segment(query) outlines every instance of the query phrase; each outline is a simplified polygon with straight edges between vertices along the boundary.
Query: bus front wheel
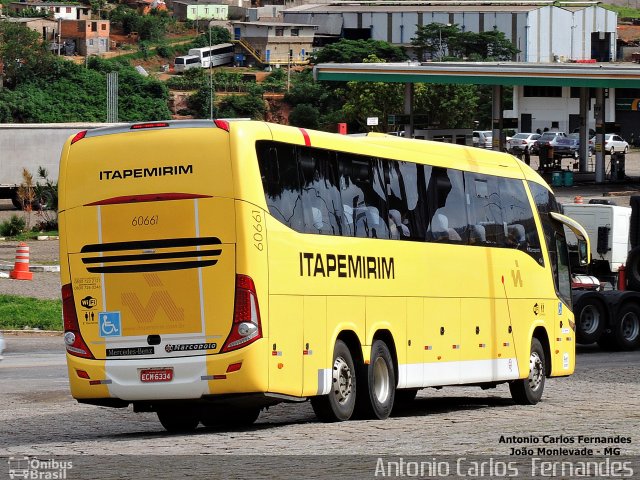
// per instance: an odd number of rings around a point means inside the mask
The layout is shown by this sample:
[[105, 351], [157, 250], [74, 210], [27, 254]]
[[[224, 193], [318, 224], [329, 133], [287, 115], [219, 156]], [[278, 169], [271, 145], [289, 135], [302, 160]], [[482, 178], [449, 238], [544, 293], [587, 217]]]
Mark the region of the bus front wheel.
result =
[[544, 389], [546, 370], [546, 361], [543, 347], [537, 338], [532, 339], [529, 362], [529, 374], [527, 378], [523, 379], [515, 380], [509, 383], [509, 386], [512, 397], [516, 404], [525, 405], [535, 405], [540, 401]]
[[188, 433], [194, 431], [197, 427], [199, 423], [199, 419], [195, 412], [186, 411], [186, 407], [176, 407], [174, 408], [163, 408], [158, 410], [157, 413], [158, 418], [163, 427], [170, 433]]
[[369, 418], [386, 419], [390, 414], [394, 403], [396, 382], [394, 365], [392, 357], [388, 347], [383, 340], [375, 340], [372, 345], [369, 365], [363, 365], [361, 369], [358, 384], [360, 390], [357, 399], [357, 406], [358, 416]]
[[328, 395], [317, 396], [311, 398], [311, 405], [316, 415], [320, 420], [329, 422], [342, 421], [348, 420], [352, 415], [354, 410], [356, 399], [356, 374], [353, 359], [350, 351], [346, 344], [341, 340], [337, 340], [334, 348], [332, 368], [331, 388]]

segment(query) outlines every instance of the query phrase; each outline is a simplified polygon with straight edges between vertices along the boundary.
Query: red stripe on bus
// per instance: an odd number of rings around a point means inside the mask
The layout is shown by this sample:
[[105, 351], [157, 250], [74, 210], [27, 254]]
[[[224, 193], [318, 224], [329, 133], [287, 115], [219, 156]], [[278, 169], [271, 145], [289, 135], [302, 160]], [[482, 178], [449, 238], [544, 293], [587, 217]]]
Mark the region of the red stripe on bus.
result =
[[179, 193], [163, 193], [159, 194], [152, 194], [134, 195], [114, 197], [86, 204], [83, 206], [94, 206], [118, 204], [133, 203], [139, 203], [157, 201], [179, 200], [201, 198], [211, 198], [210, 195]]
[[304, 138], [305, 144], [307, 146], [311, 146], [311, 143], [309, 135], [304, 128], [300, 128], [300, 130]]

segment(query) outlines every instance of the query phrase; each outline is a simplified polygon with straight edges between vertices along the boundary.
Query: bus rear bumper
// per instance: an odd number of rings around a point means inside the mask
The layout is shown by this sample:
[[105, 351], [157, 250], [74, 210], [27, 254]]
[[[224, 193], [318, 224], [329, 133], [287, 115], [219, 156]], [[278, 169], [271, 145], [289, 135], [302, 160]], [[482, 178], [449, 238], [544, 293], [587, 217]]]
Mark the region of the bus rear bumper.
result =
[[[258, 343], [230, 353], [213, 355], [200, 355], [168, 358], [146, 359], [91, 360], [67, 355], [70, 384], [73, 397], [80, 400], [118, 399], [126, 402], [176, 400], [198, 400], [209, 396], [253, 392], [266, 392], [268, 387], [267, 382], [266, 362], [258, 361], [265, 356], [264, 348]], [[153, 375], [145, 374], [151, 371]]]

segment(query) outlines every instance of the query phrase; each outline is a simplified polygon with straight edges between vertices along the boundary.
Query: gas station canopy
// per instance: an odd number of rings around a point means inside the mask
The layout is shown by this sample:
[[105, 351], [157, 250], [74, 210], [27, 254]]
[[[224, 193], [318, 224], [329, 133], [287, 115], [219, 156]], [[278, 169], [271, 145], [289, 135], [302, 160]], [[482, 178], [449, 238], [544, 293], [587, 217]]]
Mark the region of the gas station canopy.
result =
[[324, 81], [356, 81], [379, 82], [422, 83], [509, 85], [546, 86], [555, 86], [605, 88], [640, 88], [640, 65], [633, 65], [582, 63], [559, 63], [545, 64], [498, 62], [406, 62], [402, 63], [383, 63], [319, 64], [314, 67], [314, 79]]

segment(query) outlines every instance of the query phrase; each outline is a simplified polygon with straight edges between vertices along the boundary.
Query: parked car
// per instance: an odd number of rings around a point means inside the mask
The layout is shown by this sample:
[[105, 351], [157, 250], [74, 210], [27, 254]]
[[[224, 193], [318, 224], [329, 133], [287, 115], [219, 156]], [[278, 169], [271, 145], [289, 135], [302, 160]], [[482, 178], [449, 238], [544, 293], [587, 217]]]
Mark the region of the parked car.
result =
[[540, 138], [541, 135], [536, 133], [516, 133], [511, 139], [507, 141], [507, 150], [514, 155], [518, 155], [525, 152], [526, 150], [533, 154], [537, 154], [537, 145], [536, 141]]
[[537, 141], [538, 148], [543, 147], [555, 147], [557, 143], [558, 139], [567, 137], [566, 133], [562, 132], [553, 131], [549, 131], [543, 133]]
[[492, 139], [493, 131], [473, 131], [473, 146], [481, 148], [485, 148], [490, 149], [492, 148]]
[[[604, 149], [606, 154], [612, 154], [616, 152], [627, 153], [629, 149], [629, 144], [617, 134], [605, 134], [605, 142]], [[594, 135], [589, 141], [589, 146], [591, 150], [595, 151], [595, 141], [596, 137]]]
[[[596, 133], [595, 130], [590, 128], [588, 131], [588, 137], [590, 138], [594, 136], [595, 136]], [[577, 134], [581, 133], [579, 128], [576, 128], [571, 132]]]
[[0, 332], [0, 361], [2, 358], [2, 354], [6, 346], [5, 340], [4, 340], [2, 332]]
[[572, 133], [565, 137], [558, 138], [554, 147], [554, 156], [562, 158], [563, 157], [568, 157], [576, 159], [579, 158], [579, 134]]

